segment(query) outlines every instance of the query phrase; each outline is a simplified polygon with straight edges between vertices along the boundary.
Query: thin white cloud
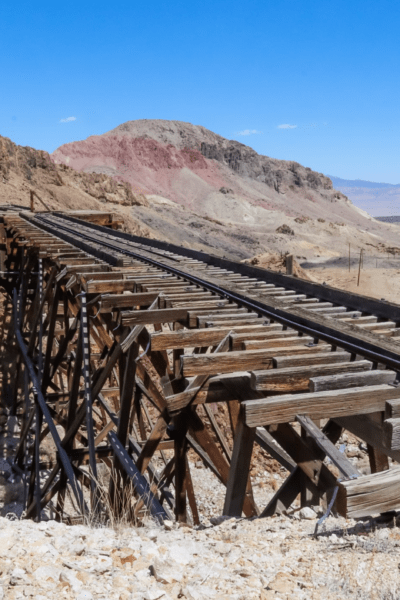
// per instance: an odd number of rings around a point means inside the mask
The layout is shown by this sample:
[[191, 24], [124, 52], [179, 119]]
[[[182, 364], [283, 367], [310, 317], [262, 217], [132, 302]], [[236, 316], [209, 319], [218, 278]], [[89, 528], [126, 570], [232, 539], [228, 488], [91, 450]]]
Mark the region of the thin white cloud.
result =
[[278, 125], [278, 129], [292, 129], [297, 128], [297, 125], [287, 124], [280, 124], [282, 125]]
[[238, 131], [236, 135], [241, 136], [245, 136], [257, 134], [261, 134], [263, 132], [256, 130], [245, 129], [245, 130], [239, 132]]
[[60, 120], [60, 123], [64, 123], [76, 121], [76, 117], [75, 116], [71, 116], [71, 117], [64, 118]]

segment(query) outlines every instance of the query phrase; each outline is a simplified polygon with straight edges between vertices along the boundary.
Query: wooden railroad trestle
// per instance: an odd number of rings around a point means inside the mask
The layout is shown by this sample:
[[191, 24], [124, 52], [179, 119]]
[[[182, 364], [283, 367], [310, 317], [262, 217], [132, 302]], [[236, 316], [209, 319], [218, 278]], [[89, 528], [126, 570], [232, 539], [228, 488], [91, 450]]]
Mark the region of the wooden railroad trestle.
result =
[[[388, 458], [400, 462], [400, 391], [397, 387], [397, 374], [400, 370], [400, 307], [285, 276], [114, 231], [115, 223], [109, 213], [41, 213], [0, 211], [1, 281], [7, 297], [3, 318], [3, 345], [15, 336], [18, 351], [11, 375], [12, 395], [8, 394], [9, 409], [20, 421], [21, 437], [11, 466], [26, 484], [26, 517], [40, 520], [43, 509], [50, 506], [58, 520], [76, 515], [102, 519], [121, 514], [136, 522], [149, 513], [159, 522], [168, 518], [199, 523], [200, 517], [188, 457], [190, 449], [227, 489], [221, 512], [226, 515], [266, 516], [287, 510], [300, 493], [302, 504], [316, 503], [339, 487], [335, 508], [344, 516], [359, 517], [400, 508], [400, 468], [389, 464]], [[267, 506], [257, 507], [250, 476], [254, 443], [288, 470], [288, 477]], [[335, 446], [344, 428], [367, 442], [372, 474], [363, 476]], [[225, 435], [213, 409], [222, 403], [230, 424]], [[108, 466], [106, 494], [98, 469], [100, 461]]]

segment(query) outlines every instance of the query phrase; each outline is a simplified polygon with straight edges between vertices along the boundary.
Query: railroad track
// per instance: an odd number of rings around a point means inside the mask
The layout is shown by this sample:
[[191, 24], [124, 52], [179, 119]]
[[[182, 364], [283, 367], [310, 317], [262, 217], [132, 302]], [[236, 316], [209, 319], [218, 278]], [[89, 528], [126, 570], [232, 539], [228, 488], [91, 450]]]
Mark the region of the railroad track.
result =
[[[37, 518], [49, 503], [61, 519], [66, 515], [66, 489], [72, 490], [77, 512], [104, 515], [104, 503], [97, 476], [98, 462], [106, 462], [111, 470], [108, 510], [123, 511], [128, 494], [132, 519], [140, 518], [147, 510], [156, 518], [200, 521], [187, 453], [193, 451], [226, 487], [225, 503], [219, 510], [227, 515], [268, 515], [287, 510], [299, 493], [304, 504], [337, 495], [336, 509], [345, 516], [365, 516], [399, 507], [400, 474], [397, 467], [389, 468], [389, 458], [399, 461], [400, 391], [397, 387], [397, 374], [400, 370], [400, 306], [167, 244], [135, 237], [66, 213], [3, 213], [2, 281], [13, 303], [13, 322], [19, 350], [14, 381], [12, 412], [21, 418], [22, 436], [12, 467], [27, 483], [27, 516]], [[288, 470], [288, 477], [267, 506], [256, 506], [250, 474], [254, 443]], [[367, 442], [372, 475], [362, 475], [334, 446], [345, 428]], [[42, 463], [41, 444], [49, 432], [54, 448], [52, 465]], [[213, 408], [223, 406], [231, 426], [226, 433]], [[39, 479], [46, 466], [51, 469], [43, 486]]]

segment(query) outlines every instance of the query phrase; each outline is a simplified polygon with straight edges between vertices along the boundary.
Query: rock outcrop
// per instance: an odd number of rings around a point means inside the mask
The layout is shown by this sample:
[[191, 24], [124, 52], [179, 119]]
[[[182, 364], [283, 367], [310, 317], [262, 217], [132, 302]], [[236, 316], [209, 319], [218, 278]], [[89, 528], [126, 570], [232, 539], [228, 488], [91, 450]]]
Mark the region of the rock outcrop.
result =
[[43, 195], [49, 200], [57, 200], [57, 188], [68, 188], [72, 196], [81, 195], [80, 201], [92, 203], [94, 199], [99, 202], [111, 202], [127, 206], [146, 205], [147, 201], [143, 195], [134, 194], [130, 184], [126, 182], [118, 182], [113, 178], [101, 173], [90, 174], [77, 171], [63, 164], [56, 165], [47, 152], [27, 147], [18, 146], [9, 139], [0, 136], [0, 202], [8, 201], [13, 192], [18, 196], [18, 200], [28, 201], [22, 189], [32, 189]]

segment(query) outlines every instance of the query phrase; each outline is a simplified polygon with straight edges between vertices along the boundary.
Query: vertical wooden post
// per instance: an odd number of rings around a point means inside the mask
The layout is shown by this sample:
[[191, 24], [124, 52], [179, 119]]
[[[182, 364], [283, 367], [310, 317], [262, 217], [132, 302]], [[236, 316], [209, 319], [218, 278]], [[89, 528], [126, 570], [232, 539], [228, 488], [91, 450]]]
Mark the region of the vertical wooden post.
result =
[[242, 514], [248, 480], [251, 458], [256, 432], [256, 428], [251, 428], [245, 425], [241, 414], [237, 426], [231, 464], [228, 478], [226, 496], [223, 511], [223, 515], [234, 516], [241, 516]]
[[[174, 378], [179, 378], [181, 373], [181, 356], [184, 355], [184, 350], [183, 348], [181, 349], [173, 349], [173, 374]], [[174, 330], [176, 331], [180, 329], [183, 329], [183, 326], [179, 323], [175, 323], [174, 326]]]
[[34, 194], [33, 190], [30, 190], [30, 211], [33, 212], [34, 212]]
[[362, 248], [360, 251], [359, 264], [358, 275], [357, 286], [359, 286], [360, 280], [361, 263], [362, 257]]
[[[376, 473], [385, 470], [389, 469], [389, 463], [387, 455], [382, 452], [373, 446], [367, 444], [367, 446], [370, 464], [371, 469], [371, 473]], [[382, 425], [383, 421], [383, 412], [376, 412], [374, 413], [370, 413], [369, 416], [370, 420], [374, 421]]]
[[[306, 479], [304, 487], [302, 487], [300, 495], [300, 499], [301, 507], [312, 506], [318, 506], [320, 501], [319, 491], [313, 486], [308, 485], [309, 481]], [[301, 438], [305, 440], [310, 437], [305, 430], [301, 427]], [[314, 423], [320, 427], [320, 420], [314, 420]]]
[[177, 522], [187, 522], [187, 467], [186, 456], [188, 443], [186, 435], [188, 428], [188, 420], [186, 417], [186, 411], [184, 410], [174, 419], [174, 450], [175, 472], [175, 514]]
[[[133, 343], [129, 349], [127, 355], [123, 354], [120, 358], [119, 363], [120, 404], [119, 417], [117, 431], [117, 437], [125, 448], [129, 432], [130, 417], [135, 387], [136, 365], [136, 359], [138, 355], [138, 343]], [[115, 456], [113, 464], [113, 475], [110, 479], [109, 490], [110, 499], [114, 510], [117, 514], [121, 514], [126, 508], [126, 499], [124, 495], [124, 487], [127, 477], [126, 473], [121, 467], [120, 460]]]
[[286, 274], [289, 275], [293, 275], [293, 259], [294, 259], [293, 255], [287, 255], [286, 258]]

